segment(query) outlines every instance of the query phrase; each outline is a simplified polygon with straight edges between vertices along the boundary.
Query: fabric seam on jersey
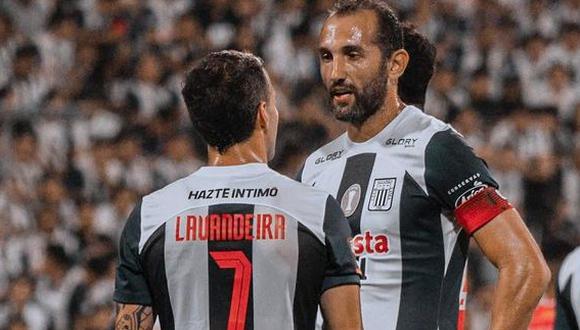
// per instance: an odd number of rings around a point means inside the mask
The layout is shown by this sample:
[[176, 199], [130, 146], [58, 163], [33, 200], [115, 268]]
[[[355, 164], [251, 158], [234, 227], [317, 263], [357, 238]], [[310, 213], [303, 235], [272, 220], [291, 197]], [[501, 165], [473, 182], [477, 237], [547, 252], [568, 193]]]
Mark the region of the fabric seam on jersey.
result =
[[153, 233], [147, 240], [144, 245], [142, 250], [139, 254], [140, 260], [142, 263], [145, 256], [144, 255], [145, 251], [153, 244], [153, 242], [161, 236], [161, 230], [160, 232], [161, 227], [167, 223], [165, 221], [161, 226], [157, 227]]
[[316, 235], [316, 234], [312, 232], [312, 230], [303, 224], [304, 223], [298, 222], [299, 223], [298, 228], [297, 230], [300, 231], [300, 225], [306, 229], [305, 233], [315, 238], [321, 245], [322, 243], [322, 247], [323, 247], [327, 246], [322, 242], [320, 240]]

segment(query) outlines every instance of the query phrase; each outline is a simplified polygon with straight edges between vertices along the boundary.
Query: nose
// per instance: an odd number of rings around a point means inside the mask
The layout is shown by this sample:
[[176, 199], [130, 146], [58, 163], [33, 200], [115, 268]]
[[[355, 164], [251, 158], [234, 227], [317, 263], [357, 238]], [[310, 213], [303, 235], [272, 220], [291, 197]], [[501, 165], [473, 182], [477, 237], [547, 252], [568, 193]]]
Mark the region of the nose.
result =
[[336, 82], [343, 82], [346, 78], [346, 74], [344, 65], [344, 61], [338, 57], [332, 61], [332, 69], [330, 78], [333, 83]]

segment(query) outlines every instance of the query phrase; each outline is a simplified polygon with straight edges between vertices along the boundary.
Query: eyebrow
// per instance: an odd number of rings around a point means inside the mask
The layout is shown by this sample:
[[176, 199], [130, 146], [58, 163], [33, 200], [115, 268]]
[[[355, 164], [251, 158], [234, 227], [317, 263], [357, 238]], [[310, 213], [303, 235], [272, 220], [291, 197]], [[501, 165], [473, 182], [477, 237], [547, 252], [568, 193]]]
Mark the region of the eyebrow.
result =
[[342, 47], [342, 51], [345, 53], [351, 52], [354, 51], [362, 52], [365, 49], [359, 45], [346, 45]]
[[[364, 51], [364, 48], [363, 47], [359, 45], [354, 45], [350, 44], [342, 47], [341, 50], [342, 52], [347, 53], [352, 51], [356, 51], [360, 52]], [[319, 47], [319, 50], [318, 48], [319, 53], [325, 52], [329, 52], [331, 53], [332, 51], [326, 47]]]

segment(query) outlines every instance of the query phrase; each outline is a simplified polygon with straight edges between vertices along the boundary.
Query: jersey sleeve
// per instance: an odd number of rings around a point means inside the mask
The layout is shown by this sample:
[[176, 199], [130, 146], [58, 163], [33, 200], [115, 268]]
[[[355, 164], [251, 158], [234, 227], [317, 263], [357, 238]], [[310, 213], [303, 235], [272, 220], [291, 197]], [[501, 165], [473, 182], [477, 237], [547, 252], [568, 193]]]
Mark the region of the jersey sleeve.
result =
[[580, 328], [580, 281], [578, 277], [580, 274], [580, 247], [578, 247], [565, 258], [561, 265], [557, 276], [556, 287], [556, 310], [555, 329], [570, 330], [574, 329], [577, 330]]
[[564, 287], [560, 287], [559, 283], [557, 281], [556, 302], [557, 300], [556, 309], [555, 329], [568, 330], [578, 329], [580, 325], [574, 312], [573, 305], [573, 296], [571, 290], [571, 277], [565, 282]]
[[492, 177], [484, 161], [475, 155], [473, 151], [454, 130], [450, 129], [434, 134], [426, 148], [425, 155], [425, 180], [429, 195], [439, 204], [445, 214], [451, 215], [470, 235], [495, 218], [498, 214], [512, 206], [497, 192], [498, 184]]
[[148, 288], [142, 265], [140, 260], [138, 247], [140, 236], [140, 223], [141, 203], [139, 203], [132, 212], [129, 217], [122, 232], [119, 244], [119, 258], [117, 268], [115, 284], [115, 289], [113, 298], [116, 302], [152, 306], [152, 300], [150, 292]]
[[356, 262], [351, 248], [350, 241], [352, 236], [348, 221], [345, 217], [337, 201], [329, 195], [326, 202], [326, 207], [323, 226], [323, 230], [325, 234], [325, 242], [327, 257], [327, 261], [324, 280], [322, 286], [322, 292], [330, 288], [342, 285], [351, 284], [356, 284], [360, 285], [360, 278]]

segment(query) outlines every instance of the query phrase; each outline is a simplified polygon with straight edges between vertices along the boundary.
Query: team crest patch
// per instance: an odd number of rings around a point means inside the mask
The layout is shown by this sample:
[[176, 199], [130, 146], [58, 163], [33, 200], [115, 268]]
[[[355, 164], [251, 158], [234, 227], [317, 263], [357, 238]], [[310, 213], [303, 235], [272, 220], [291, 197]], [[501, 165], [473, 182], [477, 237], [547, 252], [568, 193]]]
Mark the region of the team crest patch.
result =
[[387, 211], [391, 209], [394, 195], [396, 182], [396, 178], [381, 178], [379, 179], [375, 179], [373, 185], [369, 201], [368, 209], [371, 211]]
[[341, 208], [347, 217], [351, 216], [356, 210], [360, 201], [361, 193], [361, 186], [358, 184], [353, 184], [347, 189], [342, 197], [341, 202]]

